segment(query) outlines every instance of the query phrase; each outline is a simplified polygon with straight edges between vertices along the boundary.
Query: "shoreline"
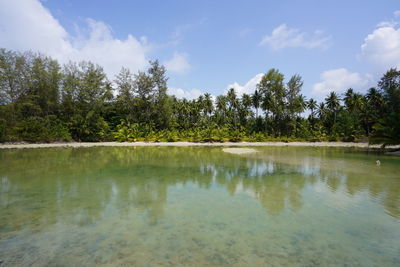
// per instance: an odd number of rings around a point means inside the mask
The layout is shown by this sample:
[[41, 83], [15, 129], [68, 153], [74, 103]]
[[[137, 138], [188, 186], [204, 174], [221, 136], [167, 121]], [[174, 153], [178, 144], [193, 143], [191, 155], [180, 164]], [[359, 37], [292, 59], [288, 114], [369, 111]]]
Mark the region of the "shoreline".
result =
[[[271, 146], [310, 147], [332, 147], [355, 148], [380, 148], [380, 145], [370, 145], [367, 143], [341, 142], [291, 142], [287, 143], [283, 142], [234, 142], [212, 143], [181, 142], [180, 142], [67, 142], [63, 143], [37, 143], [28, 144], [30, 143], [16, 144], [0, 144], [0, 149], [17, 149], [40, 148], [77, 148], [100, 147], [165, 147], [169, 146], [174, 147], [244, 147]], [[388, 146], [385, 148], [400, 148], [400, 144], [396, 146]]]

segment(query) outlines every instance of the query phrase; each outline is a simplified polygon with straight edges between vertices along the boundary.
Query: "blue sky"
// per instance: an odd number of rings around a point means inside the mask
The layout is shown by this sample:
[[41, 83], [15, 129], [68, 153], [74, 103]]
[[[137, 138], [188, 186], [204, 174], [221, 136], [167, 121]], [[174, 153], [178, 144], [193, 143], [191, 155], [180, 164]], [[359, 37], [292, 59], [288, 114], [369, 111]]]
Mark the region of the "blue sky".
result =
[[306, 1], [153, 1], [37, 0], [0, 0], [0, 46], [11, 49], [41, 51], [65, 62], [69, 60], [90, 60], [102, 65], [111, 77], [123, 66], [130, 68], [133, 72], [145, 68], [148, 59], [159, 59], [168, 69], [170, 92], [180, 97], [193, 98], [206, 91], [216, 95], [224, 93], [227, 88], [233, 87], [241, 93], [251, 93], [263, 73], [272, 68], [277, 68], [289, 78], [292, 74], [300, 74], [305, 81], [303, 92], [306, 96], [321, 99], [331, 90], [341, 93], [349, 87], [362, 92], [376, 84], [376, 80], [390, 67], [400, 67], [400, 2], [396, 0], [370, 1]]

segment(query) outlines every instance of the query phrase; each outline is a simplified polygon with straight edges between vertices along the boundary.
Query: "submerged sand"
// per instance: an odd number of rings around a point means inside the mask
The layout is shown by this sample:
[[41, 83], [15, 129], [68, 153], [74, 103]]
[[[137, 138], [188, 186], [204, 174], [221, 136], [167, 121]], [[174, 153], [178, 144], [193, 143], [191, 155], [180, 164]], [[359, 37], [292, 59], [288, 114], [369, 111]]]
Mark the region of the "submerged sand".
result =
[[[17, 144], [0, 144], [0, 149], [25, 148], [63, 148], [70, 147], [74, 148], [85, 147], [119, 147], [152, 146], [163, 146], [186, 147], [192, 146], [217, 147], [245, 147], [268, 146], [284, 146], [307, 147], [346, 147], [369, 148], [379, 148], [381, 145], [370, 145], [367, 143], [334, 142], [288, 142], [290, 143], [282, 142], [235, 142], [213, 143], [187, 142], [69, 142], [67, 143], [51, 143], [31, 144], [27, 143]], [[386, 148], [400, 148], [400, 146], [392, 146]]]
[[239, 155], [243, 154], [247, 154], [259, 152], [257, 150], [250, 148], [225, 148], [224, 147], [223, 152], [234, 154], [239, 154]]

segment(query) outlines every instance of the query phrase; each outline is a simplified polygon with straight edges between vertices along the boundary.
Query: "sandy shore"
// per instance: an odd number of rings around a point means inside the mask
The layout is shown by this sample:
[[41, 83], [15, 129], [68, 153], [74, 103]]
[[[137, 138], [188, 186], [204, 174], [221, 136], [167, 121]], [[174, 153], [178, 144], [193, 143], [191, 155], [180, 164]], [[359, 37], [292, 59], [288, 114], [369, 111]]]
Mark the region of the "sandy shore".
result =
[[255, 149], [251, 148], [241, 148], [235, 147], [237, 148], [222, 148], [223, 152], [234, 154], [240, 154], [238, 155], [245, 154], [255, 153], [259, 152]]
[[[370, 148], [379, 148], [381, 145], [370, 145], [366, 143], [331, 142], [292, 142], [288, 143], [282, 142], [239, 142], [235, 143], [231, 142], [219, 143], [204, 143], [182, 142], [108, 142], [72, 142], [68, 143], [53, 143], [31, 144], [0, 144], [0, 149], [11, 149], [18, 148], [16, 149], [29, 148], [55, 148], [70, 147], [74, 148], [85, 147], [133, 147], [138, 146], [142, 147], [147, 146], [163, 146], [186, 147], [192, 146], [215, 147], [245, 147], [268, 146], [283, 146], [306, 147], [347, 147]], [[390, 148], [400, 148], [400, 146], [391, 146]]]

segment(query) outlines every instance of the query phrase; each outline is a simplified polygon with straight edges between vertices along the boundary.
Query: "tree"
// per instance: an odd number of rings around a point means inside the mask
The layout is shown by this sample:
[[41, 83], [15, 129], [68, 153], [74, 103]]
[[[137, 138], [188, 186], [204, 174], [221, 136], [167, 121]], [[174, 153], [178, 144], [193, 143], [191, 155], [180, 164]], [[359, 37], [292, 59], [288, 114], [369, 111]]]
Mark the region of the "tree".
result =
[[367, 136], [370, 136], [371, 129], [383, 118], [383, 116], [385, 109], [385, 101], [381, 92], [376, 89], [377, 88], [372, 87], [368, 91], [365, 97], [366, 101], [366, 102], [362, 111], [366, 129]]
[[325, 100], [326, 102], [327, 107], [332, 113], [334, 117], [333, 122], [334, 125], [336, 122], [337, 112], [339, 111], [340, 105], [340, 99], [336, 93], [337, 92], [332, 91]]
[[[395, 68], [393, 68], [386, 72], [379, 82], [378, 85], [382, 93], [385, 103], [383, 112], [383, 116], [374, 127], [374, 131], [372, 136], [370, 140], [373, 143], [382, 143], [384, 146], [389, 145], [400, 144], [400, 71]], [[377, 95], [376, 98], [380, 98]]]
[[239, 107], [239, 101], [238, 101], [236, 92], [234, 88], [230, 88], [232, 89], [229, 89], [226, 97], [227, 101], [228, 109], [228, 115], [230, 120], [234, 127], [236, 128], [237, 124], [237, 115]]
[[253, 95], [252, 96], [252, 102], [254, 109], [255, 107], [256, 113], [256, 118], [258, 118], [258, 109], [260, 108], [260, 104], [261, 102], [262, 96], [257, 89], [256, 89]]
[[[371, 142], [382, 142], [386, 144], [398, 143], [400, 128], [400, 71], [391, 68], [382, 78], [376, 88], [370, 88], [365, 96], [349, 88], [343, 96], [343, 103], [335, 92], [330, 93], [320, 105], [313, 99], [307, 100], [301, 92], [303, 84], [302, 76], [295, 74], [286, 82], [283, 74], [276, 69], [270, 69], [263, 76], [252, 95], [244, 94], [239, 97], [233, 87], [224, 95], [217, 96], [214, 104], [213, 98], [209, 92], [193, 100], [181, 99], [168, 95], [166, 69], [157, 61], [150, 61], [148, 68], [134, 74], [124, 67], [111, 83], [102, 67], [91, 62], [69, 62], [61, 67], [55, 59], [39, 54], [15, 52], [0, 48], [0, 141], [16, 141], [20, 140], [39, 141], [68, 140], [72, 138], [78, 141], [96, 141], [117, 139], [121, 141], [144, 140], [190, 140], [194, 141], [209, 140], [265, 140], [266, 136], [283, 137], [282, 136], [316, 140], [339, 140], [352, 141], [363, 136], [371, 136]], [[311, 112], [307, 120], [302, 114], [307, 107]], [[260, 107], [266, 116], [258, 116]], [[115, 98], [113, 93], [114, 90], [118, 91]]]
[[227, 100], [226, 96], [222, 95], [218, 95], [216, 99], [216, 108], [218, 120], [219, 124], [225, 124], [226, 122], [227, 104]]
[[156, 126], [160, 129], [166, 129], [170, 127], [172, 111], [171, 102], [171, 98], [167, 94], [167, 88], [168, 90], [167, 83], [168, 79], [166, 76], [166, 70], [164, 66], [160, 64], [158, 60], [150, 61], [150, 66], [148, 70], [148, 75], [152, 78], [155, 94], [155, 100], [154, 98], [155, 107], [153, 115], [155, 118]]
[[243, 126], [247, 126], [247, 121], [248, 117], [252, 117], [253, 115], [253, 114], [250, 108], [252, 107], [252, 99], [250, 95], [244, 93], [241, 98], [239, 111], [239, 115], [241, 123]]
[[353, 109], [354, 101], [354, 90], [352, 88], [348, 88], [344, 95], [344, 97], [343, 99], [346, 109], [352, 110]]
[[64, 76], [62, 90], [62, 113], [64, 116], [64, 120], [68, 123], [72, 136], [75, 140], [90, 141], [97, 141], [107, 139], [110, 133], [108, 123], [104, 120], [103, 111], [105, 103], [112, 98], [112, 90], [102, 67], [91, 62], [83, 61], [77, 64], [70, 62], [64, 68]]
[[211, 116], [212, 113], [214, 109], [214, 106], [211, 94], [207, 93], [205, 93], [204, 96], [204, 107], [206, 115]]
[[62, 76], [58, 62], [42, 55], [38, 54], [33, 56], [32, 65], [30, 69], [30, 81], [25, 100], [30, 107], [26, 115], [27, 116], [31, 115], [48, 116], [57, 112], [59, 103], [59, 85], [60, 85]]
[[307, 103], [308, 110], [309, 108], [310, 110], [310, 115], [311, 121], [313, 121], [315, 117], [315, 112], [318, 106], [317, 107], [317, 102], [312, 98], [311, 97]]
[[305, 107], [305, 100], [304, 96], [300, 94], [301, 89], [303, 85], [303, 82], [301, 76], [297, 75], [293, 75], [287, 84], [287, 92], [286, 96], [287, 106], [287, 112], [289, 117], [292, 117], [304, 111]]
[[263, 102], [261, 106], [267, 113], [270, 112], [272, 116], [273, 129], [275, 136], [281, 136], [282, 124], [284, 113], [285, 104], [286, 90], [284, 83], [284, 75], [276, 69], [270, 69], [262, 78], [257, 87], [263, 97]]
[[116, 89], [118, 93], [116, 101], [117, 103], [117, 108], [118, 112], [122, 115], [125, 120], [133, 122], [134, 118], [133, 111], [134, 89], [134, 81], [133, 76], [129, 69], [123, 68], [116, 77], [115, 81], [114, 81], [116, 85]]

